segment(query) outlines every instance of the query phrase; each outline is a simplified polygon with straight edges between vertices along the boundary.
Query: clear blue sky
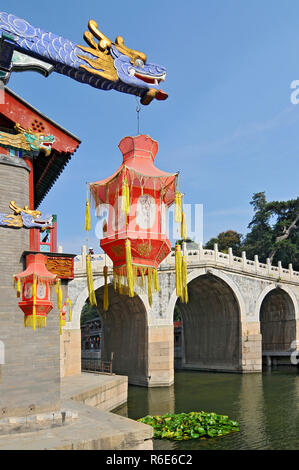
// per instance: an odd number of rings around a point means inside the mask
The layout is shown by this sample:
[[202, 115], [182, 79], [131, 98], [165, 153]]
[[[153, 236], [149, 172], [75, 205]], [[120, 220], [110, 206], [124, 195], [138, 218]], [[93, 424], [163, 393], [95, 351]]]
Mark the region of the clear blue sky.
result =
[[[290, 103], [290, 83], [299, 78], [299, 0], [164, 0], [152, 3], [134, 0], [107, 2], [96, 0], [54, 0], [50, 2], [30, 0], [25, 2], [18, 0], [0, 7], [26, 19], [34, 25], [83, 44], [82, 36], [89, 19], [95, 19], [103, 32], [113, 41], [117, 35], [123, 35], [128, 46], [146, 53], [149, 61], [167, 66], [167, 78], [163, 88], [170, 95], [166, 102], [154, 102], [141, 110], [141, 133], [149, 134], [160, 143], [155, 165], [166, 171], [181, 171], [180, 189], [186, 193], [185, 202], [204, 204], [204, 241], [229, 228], [244, 233], [253, 214], [249, 203], [254, 192], [265, 190], [268, 200], [283, 200], [298, 197], [299, 107]], [[41, 206], [44, 212], [58, 214], [59, 230], [58, 237], [66, 252], [79, 252], [84, 240], [85, 182], [101, 179], [113, 173], [120, 166], [121, 156], [117, 146], [122, 137], [136, 134], [136, 98], [113, 91], [107, 92], [95, 89], [54, 73], [47, 79], [37, 74], [27, 72], [11, 76], [9, 87], [82, 140], [82, 144]], [[98, 252], [98, 243], [93, 235], [90, 243]]]

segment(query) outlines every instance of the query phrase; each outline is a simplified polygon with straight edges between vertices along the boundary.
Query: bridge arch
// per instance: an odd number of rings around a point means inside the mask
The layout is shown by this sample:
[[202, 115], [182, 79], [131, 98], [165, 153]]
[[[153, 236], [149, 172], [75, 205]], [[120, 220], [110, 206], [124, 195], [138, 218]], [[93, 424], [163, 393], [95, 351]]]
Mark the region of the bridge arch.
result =
[[[63, 328], [76, 329], [80, 329], [80, 321], [82, 309], [89, 295], [87, 286], [80, 291], [80, 292], [75, 301], [72, 305], [72, 321]], [[143, 303], [146, 311], [146, 317], [147, 325], [149, 322], [149, 313], [150, 307], [146, 295], [139, 295], [139, 296]], [[104, 280], [103, 276], [94, 279], [94, 290], [96, 291], [104, 286]], [[86, 278], [84, 281], [85, 285], [86, 285]]]
[[279, 283], [280, 284], [272, 284], [263, 289], [263, 290], [258, 297], [256, 303], [255, 312], [255, 316], [258, 320], [260, 316], [260, 311], [263, 301], [269, 292], [278, 288], [286, 292], [292, 300], [294, 308], [295, 319], [299, 321], [299, 311], [298, 302], [297, 298], [292, 290], [287, 286]]
[[[97, 307], [102, 325], [102, 336], [101, 359], [107, 362], [111, 357], [111, 353], [113, 353], [113, 372], [120, 375], [127, 375], [130, 383], [141, 385], [147, 385], [148, 379], [148, 321], [150, 307], [147, 298], [143, 295], [135, 295], [134, 299], [116, 292], [111, 284], [108, 285], [109, 293], [109, 308], [108, 312], [104, 312], [102, 307], [103, 303], [104, 279], [102, 276], [94, 279], [94, 288], [97, 300]], [[84, 287], [80, 292], [72, 306], [72, 321], [66, 325], [65, 329], [75, 330], [80, 332], [80, 320], [82, 309], [88, 297], [88, 288]]]
[[298, 317], [298, 302], [296, 297], [290, 288], [281, 284], [278, 284], [269, 286], [263, 290], [258, 299], [256, 308], [260, 324], [262, 339], [262, 352], [286, 352], [290, 350], [292, 342], [296, 339], [296, 320]]
[[132, 298], [114, 291], [113, 285], [109, 284], [109, 308], [106, 313], [103, 309], [103, 305], [104, 287], [102, 286], [95, 290], [97, 301], [97, 307], [102, 323], [102, 336], [101, 359], [104, 361], [109, 361], [113, 352], [113, 372], [120, 375], [127, 375], [129, 383], [140, 385], [147, 385], [148, 379], [148, 344], [147, 311], [142, 298], [136, 295]]
[[[67, 329], [69, 326], [71, 329], [78, 330], [80, 329], [80, 321], [82, 309], [89, 295], [87, 285], [86, 278], [83, 283], [87, 286], [80, 291], [80, 293], [73, 304], [72, 305], [72, 319], [71, 323], [66, 325]], [[96, 278], [94, 281], [94, 287], [95, 291], [100, 288], [104, 285], [104, 279], [105, 278], [101, 277], [100, 278]]]
[[241, 371], [241, 315], [244, 311], [244, 301], [235, 283], [226, 275], [215, 269], [201, 269], [189, 274], [188, 280], [189, 304], [184, 304], [175, 298], [175, 302], [171, 298], [173, 309], [176, 303], [181, 313], [183, 329], [182, 334], [183, 349], [182, 354], [182, 367], [190, 369], [234, 371]]

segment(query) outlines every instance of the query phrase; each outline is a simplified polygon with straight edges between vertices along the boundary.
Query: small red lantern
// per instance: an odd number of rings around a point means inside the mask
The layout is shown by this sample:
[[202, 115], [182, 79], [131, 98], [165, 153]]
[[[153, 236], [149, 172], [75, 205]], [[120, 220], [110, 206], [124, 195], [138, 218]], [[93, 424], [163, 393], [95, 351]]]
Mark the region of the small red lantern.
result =
[[46, 256], [39, 254], [31, 254], [26, 257], [26, 270], [13, 276], [14, 280], [17, 285], [17, 294], [19, 297], [22, 292], [22, 299], [18, 304], [24, 313], [24, 327], [31, 327], [34, 331], [38, 327], [46, 327], [46, 321], [48, 313], [52, 310], [53, 305], [50, 299], [50, 294], [51, 286], [57, 278], [57, 276], [49, 272], [45, 266]]
[[171, 245], [167, 237], [166, 228], [167, 209], [179, 195], [177, 185], [178, 173], [165, 173], [154, 166], [154, 160], [158, 150], [158, 142], [146, 135], [139, 135], [135, 137], [127, 136], [121, 140], [119, 147], [123, 155], [123, 162], [119, 169], [110, 177], [90, 184], [90, 189], [96, 206], [103, 204], [107, 206], [108, 212], [108, 220], [103, 223], [103, 238], [100, 243], [101, 247], [113, 261], [114, 286], [119, 288], [120, 293], [127, 293], [133, 297], [137, 279], [141, 280], [143, 286], [145, 275], [148, 280], [148, 294], [150, 305], [152, 300], [152, 288], [159, 290], [157, 275], [157, 267], [171, 251]]

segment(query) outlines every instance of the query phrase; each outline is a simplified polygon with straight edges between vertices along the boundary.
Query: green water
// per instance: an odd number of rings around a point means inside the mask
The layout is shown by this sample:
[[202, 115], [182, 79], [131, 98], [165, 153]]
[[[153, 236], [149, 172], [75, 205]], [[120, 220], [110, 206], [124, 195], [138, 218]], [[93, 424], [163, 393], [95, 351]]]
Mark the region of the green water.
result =
[[164, 414], [168, 412], [213, 411], [217, 413], [226, 415], [240, 422], [240, 432], [222, 437], [202, 440], [178, 441], [154, 440], [154, 449], [164, 450], [175, 449], [179, 450], [202, 449], [214, 450], [219, 449], [239, 450], [262, 449], [299, 449], [299, 382], [298, 367], [283, 367], [257, 374], [236, 374], [193, 372], [176, 372], [175, 377], [175, 384], [168, 388], [148, 388], [129, 386], [128, 400], [127, 404], [116, 412], [132, 419], [137, 419], [148, 414]]

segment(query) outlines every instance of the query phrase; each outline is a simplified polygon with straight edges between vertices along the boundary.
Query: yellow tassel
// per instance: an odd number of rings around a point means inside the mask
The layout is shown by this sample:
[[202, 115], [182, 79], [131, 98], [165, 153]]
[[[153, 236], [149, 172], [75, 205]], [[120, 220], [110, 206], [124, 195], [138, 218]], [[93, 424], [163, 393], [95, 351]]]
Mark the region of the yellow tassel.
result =
[[144, 287], [145, 283], [145, 269], [142, 267], [140, 267], [139, 270], [141, 275], [142, 281], [142, 287]]
[[130, 196], [129, 187], [127, 181], [126, 175], [125, 174], [122, 186], [121, 205], [121, 210], [127, 214], [128, 214], [130, 205]]
[[62, 309], [64, 306], [65, 308], [68, 303], [68, 299], [69, 301], [68, 297], [65, 303], [61, 309], [60, 310], [60, 336], [62, 333], [62, 327], [66, 325], [66, 320], [64, 315], [63, 317]]
[[90, 210], [90, 206], [88, 196], [88, 190], [87, 188], [86, 204], [85, 221], [85, 231], [88, 232], [90, 230], [91, 226]]
[[181, 222], [181, 194], [177, 189], [175, 196], [175, 204], [174, 219], [177, 223]]
[[57, 279], [55, 286], [55, 291], [57, 295], [57, 306], [59, 310], [62, 308], [62, 295], [61, 280], [59, 279]]
[[93, 282], [93, 278], [91, 264], [91, 257], [90, 255], [86, 255], [86, 265], [87, 283], [89, 295], [89, 301], [91, 306], [96, 306], [97, 304], [94, 288]]
[[187, 229], [186, 216], [184, 211], [182, 211], [181, 218], [181, 236], [182, 240], [186, 240], [187, 238]]
[[37, 317], [37, 327], [40, 328], [46, 328], [46, 322], [47, 318], [46, 317], [38, 316]]
[[150, 306], [152, 306], [152, 285], [153, 283], [152, 270], [153, 272], [152, 268], [148, 268], [148, 301]]
[[33, 276], [33, 281], [32, 290], [33, 302], [32, 319], [32, 329], [35, 330], [36, 328], [36, 278], [34, 274]]
[[[35, 325], [39, 328], [46, 328], [46, 317], [37, 316], [35, 320]], [[26, 315], [24, 318], [24, 326], [33, 328], [34, 322], [34, 320], [33, 315]]]
[[20, 278], [18, 278], [17, 283], [17, 297], [20, 297], [21, 291], [21, 285]]
[[108, 289], [108, 267], [106, 266], [105, 265], [103, 269], [104, 278], [104, 282], [105, 282], [104, 286], [104, 290], [103, 307], [104, 311], [108, 311], [109, 306]]
[[175, 249], [175, 259], [176, 279], [176, 293], [177, 297], [182, 297], [182, 267], [181, 252], [181, 248], [179, 244], [176, 244]]
[[62, 289], [60, 284], [58, 294], [58, 309], [61, 309], [62, 307]]
[[134, 297], [134, 287], [133, 270], [132, 266], [131, 247], [131, 243], [129, 239], [127, 239], [125, 243], [126, 263], [127, 279], [129, 294], [130, 297]]
[[160, 291], [159, 281], [158, 279], [157, 270], [155, 269], [153, 270], [154, 282], [154, 287], [156, 291]]
[[187, 275], [187, 264], [185, 248], [185, 244], [183, 241], [183, 247], [182, 266], [182, 299], [183, 303], [188, 303], [188, 294]]

